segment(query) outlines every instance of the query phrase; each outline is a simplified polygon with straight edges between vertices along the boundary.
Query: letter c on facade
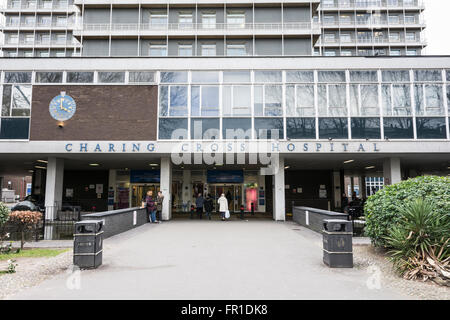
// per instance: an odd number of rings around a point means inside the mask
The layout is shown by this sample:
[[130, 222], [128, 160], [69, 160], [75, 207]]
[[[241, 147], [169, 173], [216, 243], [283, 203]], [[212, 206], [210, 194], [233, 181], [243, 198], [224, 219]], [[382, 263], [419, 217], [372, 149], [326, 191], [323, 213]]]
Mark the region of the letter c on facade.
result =
[[70, 144], [66, 144], [65, 149], [67, 152], [71, 152], [72, 150], [72, 144], [68, 143]]

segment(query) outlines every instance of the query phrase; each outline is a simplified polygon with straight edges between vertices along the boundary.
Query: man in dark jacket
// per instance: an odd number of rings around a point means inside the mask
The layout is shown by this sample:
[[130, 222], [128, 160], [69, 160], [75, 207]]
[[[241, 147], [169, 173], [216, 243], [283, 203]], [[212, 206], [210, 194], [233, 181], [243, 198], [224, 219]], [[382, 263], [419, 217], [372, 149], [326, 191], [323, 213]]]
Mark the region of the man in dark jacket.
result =
[[157, 208], [155, 203], [155, 199], [153, 197], [153, 192], [150, 190], [149, 190], [145, 199], [146, 207], [150, 222], [155, 223], [156, 223], [156, 212]]
[[204, 202], [204, 205], [207, 216], [210, 221], [211, 219], [211, 214], [213, 210], [213, 201], [210, 195], [211, 194], [208, 194]]
[[199, 193], [197, 198], [196, 201], [196, 206], [197, 214], [198, 214], [200, 219], [202, 219], [203, 208], [204, 204], [204, 199], [201, 193]]

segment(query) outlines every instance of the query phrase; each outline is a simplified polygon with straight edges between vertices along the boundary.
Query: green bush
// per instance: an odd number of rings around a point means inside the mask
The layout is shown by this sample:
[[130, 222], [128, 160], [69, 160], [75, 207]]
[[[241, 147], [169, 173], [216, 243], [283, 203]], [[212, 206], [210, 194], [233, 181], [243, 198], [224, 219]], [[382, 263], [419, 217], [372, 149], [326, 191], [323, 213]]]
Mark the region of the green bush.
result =
[[423, 176], [407, 180], [393, 185], [387, 186], [368, 198], [365, 206], [366, 224], [365, 231], [366, 235], [370, 237], [372, 242], [375, 246], [388, 248], [389, 244], [386, 241], [386, 237], [389, 236], [389, 231], [400, 222], [400, 208], [406, 203], [419, 199], [424, 199], [433, 203], [434, 209], [438, 215], [446, 215], [450, 213], [450, 177], [427, 176]]
[[9, 218], [10, 210], [4, 203], [0, 202], [0, 227], [4, 225], [8, 220]]

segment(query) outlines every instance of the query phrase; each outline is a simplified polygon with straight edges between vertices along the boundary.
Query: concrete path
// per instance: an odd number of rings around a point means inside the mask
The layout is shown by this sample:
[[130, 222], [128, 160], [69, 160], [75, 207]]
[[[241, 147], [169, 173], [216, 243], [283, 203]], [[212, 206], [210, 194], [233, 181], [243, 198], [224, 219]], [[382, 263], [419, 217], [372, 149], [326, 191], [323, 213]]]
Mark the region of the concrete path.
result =
[[80, 279], [81, 289], [69, 289], [66, 284], [69, 275], [63, 273], [32, 288], [15, 295], [11, 299], [346, 299], [406, 299], [408, 298], [387, 288], [379, 290], [367, 288], [366, 281], [370, 275], [365, 268], [341, 269], [331, 269], [322, 264], [322, 251], [320, 235], [291, 222], [279, 223], [271, 221], [176, 221], [145, 225], [126, 233], [105, 240], [104, 247], [103, 265], [95, 270], [82, 270]]

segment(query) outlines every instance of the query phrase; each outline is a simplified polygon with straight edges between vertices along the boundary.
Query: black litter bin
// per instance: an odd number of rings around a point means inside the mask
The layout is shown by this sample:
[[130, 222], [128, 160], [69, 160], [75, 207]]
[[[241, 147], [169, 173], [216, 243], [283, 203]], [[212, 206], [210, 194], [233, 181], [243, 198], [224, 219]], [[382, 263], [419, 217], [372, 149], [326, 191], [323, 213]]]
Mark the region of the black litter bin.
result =
[[103, 230], [103, 222], [95, 220], [88, 220], [75, 223], [74, 238], [74, 265], [75, 265], [82, 269], [92, 268], [96, 268], [102, 264], [102, 247], [103, 243], [102, 238]]
[[336, 220], [323, 220], [324, 229], [323, 232], [323, 262], [330, 267], [335, 268], [353, 268], [352, 240], [353, 231], [352, 229], [352, 221], [334, 219]]

